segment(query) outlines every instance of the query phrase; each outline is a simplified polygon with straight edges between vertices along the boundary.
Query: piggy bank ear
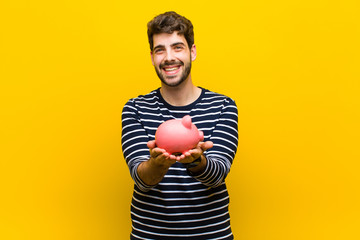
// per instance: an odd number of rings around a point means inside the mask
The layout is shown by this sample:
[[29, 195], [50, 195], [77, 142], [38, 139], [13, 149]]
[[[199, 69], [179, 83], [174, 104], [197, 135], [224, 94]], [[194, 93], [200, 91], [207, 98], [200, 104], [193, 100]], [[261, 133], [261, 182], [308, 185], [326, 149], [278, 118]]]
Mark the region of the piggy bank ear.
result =
[[191, 129], [192, 121], [191, 122], [191, 117], [188, 115], [187, 115], [183, 117], [182, 120], [182, 124], [187, 128]]

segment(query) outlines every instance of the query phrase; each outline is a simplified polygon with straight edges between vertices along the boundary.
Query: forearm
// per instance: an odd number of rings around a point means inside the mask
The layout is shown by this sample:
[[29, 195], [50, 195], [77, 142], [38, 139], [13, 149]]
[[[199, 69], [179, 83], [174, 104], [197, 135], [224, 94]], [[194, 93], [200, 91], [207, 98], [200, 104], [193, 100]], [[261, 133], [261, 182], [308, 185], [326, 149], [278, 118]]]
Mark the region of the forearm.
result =
[[158, 184], [163, 178], [167, 172], [170, 166], [171, 165], [162, 165], [156, 164], [153, 158], [151, 158], [147, 161], [142, 162], [138, 167], [137, 170], [138, 175], [142, 181], [146, 184], [151, 186], [154, 185]]
[[207, 163], [205, 168], [202, 172], [194, 173], [193, 172], [192, 176], [205, 185], [211, 187], [216, 187], [222, 184], [228, 173], [230, 169], [230, 165], [226, 165], [224, 162], [224, 159], [216, 158], [208, 156], [207, 157]]
[[235, 103], [229, 105], [225, 105], [225, 107], [219, 120], [209, 139], [209, 140], [213, 142], [213, 147], [205, 152], [204, 155], [206, 158], [206, 163], [205, 168], [200, 171], [191, 171], [190, 174], [205, 185], [211, 187], [216, 187], [222, 184], [230, 170], [231, 165], [236, 153], [238, 141], [237, 122], [237, 109]]
[[196, 174], [195, 175], [200, 173], [204, 171], [206, 167], [206, 162], [207, 162], [206, 158], [203, 154], [199, 157], [201, 157], [201, 159], [200, 163], [196, 166], [188, 169], [192, 174]]

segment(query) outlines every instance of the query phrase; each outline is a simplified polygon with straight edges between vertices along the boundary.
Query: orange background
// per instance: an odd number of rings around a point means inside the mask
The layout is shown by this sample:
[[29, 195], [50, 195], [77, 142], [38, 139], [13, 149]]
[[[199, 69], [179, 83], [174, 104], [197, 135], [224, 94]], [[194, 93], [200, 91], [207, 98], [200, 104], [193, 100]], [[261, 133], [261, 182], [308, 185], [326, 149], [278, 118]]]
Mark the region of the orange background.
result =
[[105, 240], [128, 239], [130, 230], [130, 204], [133, 184], [121, 152], [121, 109], [128, 99], [155, 89], [160, 85], [150, 60], [145, 24], [156, 15], [168, 10], [176, 10], [193, 21], [198, 55], [193, 65], [193, 77], [195, 84], [227, 95], [236, 100], [239, 110], [239, 149], [232, 169], [227, 179], [231, 200], [230, 213], [235, 238], [245, 240], [360, 239], [359, 175], [360, 69], [360, 36], [359, 1], [286, 0], [226, 1], [216, 2], [187, 0], [178, 2], [160, 1], [135, 2], [80, 0], [49, 1], [39, 0], [26, 0], [0, 2], [0, 135], [0, 239], [9, 240], [65, 240]]

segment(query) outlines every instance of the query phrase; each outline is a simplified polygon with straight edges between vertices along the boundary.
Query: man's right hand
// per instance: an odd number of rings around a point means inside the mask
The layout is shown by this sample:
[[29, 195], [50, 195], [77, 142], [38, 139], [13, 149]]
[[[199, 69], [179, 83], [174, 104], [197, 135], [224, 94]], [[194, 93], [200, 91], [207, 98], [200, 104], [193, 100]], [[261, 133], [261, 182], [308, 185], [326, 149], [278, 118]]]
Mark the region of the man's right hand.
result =
[[176, 163], [176, 157], [167, 153], [164, 149], [158, 148], [156, 147], [155, 140], [147, 142], [147, 145], [150, 151], [150, 159], [141, 163], [137, 169], [139, 176], [145, 184], [152, 186], [158, 184], [163, 178], [172, 164]]
[[153, 164], [159, 167], [169, 168], [172, 165], [176, 162], [176, 157], [167, 153], [166, 150], [156, 147], [155, 139], [147, 143], [147, 145], [150, 151], [150, 157], [149, 161]]

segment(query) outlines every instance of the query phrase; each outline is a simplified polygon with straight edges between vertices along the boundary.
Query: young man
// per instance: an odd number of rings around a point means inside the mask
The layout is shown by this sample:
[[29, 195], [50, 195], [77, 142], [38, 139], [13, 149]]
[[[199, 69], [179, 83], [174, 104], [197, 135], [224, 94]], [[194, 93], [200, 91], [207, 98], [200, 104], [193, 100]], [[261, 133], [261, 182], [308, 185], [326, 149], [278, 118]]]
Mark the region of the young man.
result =
[[[234, 101], [227, 97], [196, 86], [192, 83], [191, 72], [191, 63], [196, 59], [196, 49], [194, 42], [193, 26], [190, 21], [174, 12], [167, 12], [156, 17], [148, 23], [148, 35], [150, 46], [152, 63], [161, 82], [161, 87], [147, 94], [129, 100], [124, 107], [122, 115], [122, 142], [123, 154], [135, 183], [131, 207], [132, 227], [131, 239], [191, 239], [195, 240], [210, 239], [233, 239], [230, 223], [230, 218], [228, 210], [229, 198], [225, 183], [225, 179], [229, 171], [237, 149], [238, 139], [237, 125], [238, 121], [237, 108]], [[156, 130], [161, 123], [167, 120], [181, 118], [186, 115], [190, 115], [194, 124], [204, 133], [204, 141], [198, 143], [197, 147], [179, 156], [170, 155], [163, 149], [158, 148], [154, 140]]]

